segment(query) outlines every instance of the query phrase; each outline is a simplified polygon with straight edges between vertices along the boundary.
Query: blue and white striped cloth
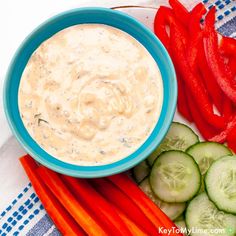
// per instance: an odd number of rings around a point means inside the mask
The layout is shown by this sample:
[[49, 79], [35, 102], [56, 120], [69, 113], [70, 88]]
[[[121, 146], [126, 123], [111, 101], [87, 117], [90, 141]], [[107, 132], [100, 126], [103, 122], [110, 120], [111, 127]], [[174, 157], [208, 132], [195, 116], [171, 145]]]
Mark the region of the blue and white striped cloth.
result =
[[60, 234], [46, 213], [31, 184], [25, 174], [18, 160], [19, 156], [24, 155], [24, 150], [19, 145], [14, 137], [11, 137], [0, 149], [0, 171], [1, 175], [0, 182], [0, 236], [13, 235], [34, 236], [53, 235], [60, 235]]
[[219, 0], [215, 1], [207, 0], [203, 0], [203, 2], [206, 6], [209, 9], [214, 6], [216, 6], [217, 12], [217, 19], [216, 26], [219, 32], [224, 35], [236, 38], [236, 1], [234, 0]]
[[4, 211], [0, 215], [0, 224], [1, 226], [0, 231], [0, 235], [4, 236], [7, 235], [25, 235], [29, 236], [50, 235], [60, 235], [60, 234], [53, 224], [52, 222], [46, 213], [39, 199], [35, 193], [30, 182], [18, 195]]
[[[10, 188], [11, 184], [6, 184], [6, 180], [2, 181], [2, 183], [0, 178], [0, 184], [4, 184], [4, 191], [11, 191], [15, 192], [19, 190], [12, 199], [3, 199], [4, 192], [0, 192], [0, 236], [12, 235], [35, 236], [47, 236], [45, 235], [56, 236], [60, 234], [46, 213], [39, 199], [36, 195], [32, 186], [27, 179], [22, 180], [20, 179], [18, 180], [26, 184], [23, 186], [21, 192], [19, 189], [20, 184], [14, 187], [15, 189]], [[217, 9], [217, 21], [216, 25], [218, 29], [218, 31], [224, 35], [234, 37], [236, 38], [236, 4], [235, 0], [219, 0], [215, 1], [207, 0], [202, 0], [209, 10], [214, 4]], [[1, 160], [0, 172], [2, 167], [6, 172], [6, 168], [9, 168], [8, 172], [12, 171], [11, 176], [15, 175], [19, 171], [23, 172], [19, 164], [16, 171], [15, 169], [11, 170], [10, 164], [11, 160], [7, 160], [8, 165], [4, 163], [4, 158], [6, 159], [7, 153], [4, 154], [5, 150], [3, 146], [0, 151], [5, 155]], [[18, 145], [13, 138], [9, 140], [10, 144], [7, 146], [11, 148], [14, 146]], [[1, 209], [1, 202], [3, 203], [10, 202], [10, 204], [5, 204], [3, 209]], [[17, 159], [13, 160], [17, 162]]]

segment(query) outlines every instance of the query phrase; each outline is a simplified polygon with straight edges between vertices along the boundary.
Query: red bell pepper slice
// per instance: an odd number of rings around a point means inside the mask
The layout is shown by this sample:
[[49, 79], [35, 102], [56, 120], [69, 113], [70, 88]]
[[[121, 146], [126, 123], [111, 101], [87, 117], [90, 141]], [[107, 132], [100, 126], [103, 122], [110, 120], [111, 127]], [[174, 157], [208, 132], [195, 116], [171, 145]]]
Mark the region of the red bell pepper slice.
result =
[[228, 123], [226, 128], [220, 133], [211, 138], [209, 141], [224, 143], [227, 139], [228, 135], [230, 134], [232, 130], [235, 130], [236, 124], [236, 116], [234, 116], [229, 123]]
[[223, 53], [224, 54], [228, 56], [235, 56], [236, 54], [236, 39], [224, 36], [223, 35], [220, 41], [220, 49]]
[[185, 91], [186, 91], [184, 82], [181, 78], [181, 77], [177, 71], [178, 92], [178, 97], [177, 106], [178, 110], [182, 116], [190, 122], [194, 121], [193, 120], [188, 103], [187, 104], [187, 99]]
[[[169, 31], [170, 25], [174, 23], [175, 22], [179, 22], [179, 21], [175, 16], [172, 9], [168, 7], [162, 6], [158, 9], [154, 21], [154, 31], [157, 36], [161, 41], [164, 45], [170, 54], [170, 42]], [[185, 32], [185, 39], [184, 44], [187, 45], [187, 41], [188, 37], [186, 29]], [[183, 29], [184, 27], [180, 24]]]
[[223, 57], [227, 59], [225, 60], [228, 60], [227, 64], [228, 68], [232, 74], [235, 79], [236, 75], [236, 39], [227, 37], [225, 36], [221, 36], [220, 45], [219, 44], [220, 51]]
[[228, 66], [230, 70], [233, 75], [233, 77], [236, 77], [236, 54], [231, 56], [230, 55], [228, 62]]
[[223, 36], [222, 37], [220, 41], [220, 50], [223, 56], [227, 58], [228, 59], [228, 63], [227, 64], [234, 78], [236, 77], [236, 39], [231, 38]]
[[196, 104], [193, 99], [193, 98], [189, 92], [187, 90], [186, 92], [188, 101], [190, 110], [193, 118], [193, 120], [197, 128], [203, 137], [204, 139], [208, 140], [214, 136], [215, 136], [217, 132], [213, 127], [206, 123], [201, 114], [200, 115], [198, 111], [196, 108]]
[[199, 3], [191, 10], [190, 15], [190, 17], [188, 25], [188, 29], [190, 33], [191, 34], [195, 34], [200, 31], [201, 31], [201, 25], [200, 23], [203, 16], [207, 11], [204, 5], [205, 4]]
[[197, 58], [199, 50], [199, 47], [201, 43], [203, 35], [201, 27], [200, 22], [203, 16], [206, 12], [206, 9], [202, 3], [199, 3], [194, 7], [190, 13], [189, 23], [188, 27], [188, 31], [190, 35], [190, 39], [188, 45], [187, 54], [187, 58], [190, 66], [195, 73], [198, 73], [198, 67]]
[[180, 1], [176, 0], [169, 0], [169, 3], [173, 10], [175, 15], [177, 18], [178, 19], [179, 19], [183, 26], [187, 27], [189, 20], [189, 16], [190, 18], [189, 11], [184, 7], [185, 6], [181, 4]]
[[205, 90], [204, 84], [203, 84], [199, 75], [192, 72], [190, 67], [186, 56], [186, 52], [184, 42], [186, 39], [183, 38], [184, 34], [179, 26], [176, 21], [175, 24], [172, 24], [170, 30], [170, 41], [172, 56], [174, 62], [181, 74], [183, 78], [195, 101], [198, 109], [202, 114], [204, 118], [208, 123], [213, 125], [214, 127], [223, 129], [226, 125], [225, 119], [215, 114], [214, 114], [212, 105]]
[[198, 69], [198, 65], [197, 60], [199, 52], [199, 47], [200, 47], [203, 36], [202, 32], [200, 31], [198, 31], [198, 32], [191, 35], [187, 48], [186, 52], [186, 56], [189, 64], [189, 66], [194, 73], [199, 73]]
[[205, 28], [204, 41], [203, 39], [204, 45], [205, 53], [208, 65], [217, 82], [222, 90], [228, 97], [228, 98], [232, 100], [235, 105], [236, 103], [236, 82], [232, 74], [227, 68], [223, 60], [220, 55], [218, 48], [218, 39], [217, 34], [214, 28], [215, 16], [215, 7], [213, 7], [209, 12], [206, 17], [205, 20]]
[[169, 36], [167, 32], [167, 27], [169, 27], [171, 23], [174, 19], [174, 17], [173, 13], [171, 9], [167, 7], [161, 6], [158, 10], [155, 17], [154, 22], [154, 31], [156, 35], [161, 41], [167, 50], [169, 51]]
[[223, 111], [223, 93], [218, 84], [208, 65], [205, 54], [203, 43], [201, 42], [198, 53], [197, 62], [202, 77], [207, 90], [210, 97], [212, 101], [218, 110], [222, 115]]
[[[174, 16], [172, 9], [162, 6], [158, 9], [154, 22], [154, 31], [157, 36], [161, 41], [168, 51], [171, 56], [170, 46], [169, 44], [170, 39], [169, 36], [168, 29], [173, 22], [177, 20]], [[180, 77], [181, 77], [178, 72], [176, 67], [177, 74], [178, 80], [177, 78], [178, 84], [178, 101], [177, 106], [180, 113], [191, 123], [192, 119], [188, 106], [185, 94], [184, 95], [183, 87], [185, 86], [183, 80], [182, 82]], [[185, 38], [187, 38], [187, 32], [185, 32], [186, 36]], [[185, 46], [187, 43], [187, 41], [185, 41]]]
[[222, 113], [224, 117], [228, 120], [230, 120], [231, 116], [232, 118], [233, 112], [233, 104], [230, 102], [232, 101], [227, 98], [229, 97], [225, 97], [224, 99], [223, 97], [223, 111]]
[[234, 151], [236, 154], [236, 124], [229, 133], [227, 137], [227, 141], [228, 147]]

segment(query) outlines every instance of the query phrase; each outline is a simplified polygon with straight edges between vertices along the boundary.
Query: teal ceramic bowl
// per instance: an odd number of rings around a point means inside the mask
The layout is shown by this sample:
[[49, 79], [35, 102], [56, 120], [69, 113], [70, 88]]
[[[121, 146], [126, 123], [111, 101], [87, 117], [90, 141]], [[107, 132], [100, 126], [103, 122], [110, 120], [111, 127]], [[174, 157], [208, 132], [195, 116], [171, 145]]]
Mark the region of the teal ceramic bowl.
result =
[[[161, 43], [152, 32], [139, 22], [133, 18], [123, 13], [109, 9], [103, 8], [79, 8], [59, 14], [53, 17], [42, 24], [29, 35], [19, 48], [14, 57], [11, 63], [6, 77], [4, 89], [4, 107], [7, 119], [12, 131], [17, 139], [24, 148], [35, 160], [51, 169], [63, 174], [78, 177], [89, 178], [106, 176], [122, 172], [136, 165], [146, 158], [160, 143], [164, 137], [172, 121], [176, 106], [177, 94], [177, 88], [175, 71], [169, 55]], [[24, 126], [19, 113], [18, 104], [18, 88], [22, 73], [31, 55], [41, 43], [59, 31], [70, 26], [84, 23], [97, 23], [109, 25], [115, 27], [128, 33], [141, 43], [150, 53], [158, 64], [163, 79], [164, 95], [162, 110], [158, 121], [153, 131], [144, 144], [140, 148], [130, 155], [115, 163], [97, 166], [80, 166], [66, 163], [55, 158], [43, 150], [31, 137]]]

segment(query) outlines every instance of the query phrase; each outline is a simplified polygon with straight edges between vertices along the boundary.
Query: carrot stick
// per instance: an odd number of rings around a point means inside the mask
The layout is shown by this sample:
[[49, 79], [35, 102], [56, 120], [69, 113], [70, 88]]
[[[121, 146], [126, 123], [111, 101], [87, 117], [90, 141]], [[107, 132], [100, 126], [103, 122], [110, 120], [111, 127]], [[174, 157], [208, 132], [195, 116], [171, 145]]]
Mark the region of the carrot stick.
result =
[[78, 179], [67, 176], [62, 176], [62, 178], [69, 187], [76, 197], [77, 197], [82, 200], [91, 211], [95, 214], [97, 219], [100, 219], [110, 231], [110, 235], [119, 235], [130, 236], [132, 235], [129, 230], [115, 210], [113, 206], [100, 195], [86, 180], [82, 179]]
[[129, 197], [134, 201], [151, 221], [155, 224], [158, 229], [162, 228], [166, 228], [167, 230], [171, 230], [172, 234], [171, 235], [173, 236], [182, 235], [182, 234], [174, 232], [177, 227], [175, 225], [150, 199], [147, 196], [127, 175], [123, 174], [118, 174], [108, 177], [109, 181], [110, 180], [119, 188]]
[[45, 183], [51, 190], [61, 203], [68, 211], [75, 220], [84, 230], [88, 235], [95, 236], [107, 236], [110, 234], [107, 234], [88, 212], [82, 204], [78, 201], [76, 199], [73, 195], [67, 188], [63, 182], [60, 178], [58, 174], [46, 168], [47, 167], [40, 166], [37, 171], [42, 179], [43, 179]]
[[148, 234], [146, 233], [138, 226], [123, 213], [122, 211], [115, 207], [116, 209], [116, 211], [126, 225], [130, 230], [132, 234], [132, 235], [137, 236], [148, 236]]
[[91, 180], [92, 183], [96, 190], [100, 193], [110, 202], [116, 207], [124, 213], [130, 219], [137, 225], [139, 226], [146, 232], [150, 235], [158, 235], [156, 227], [152, 223], [139, 208], [131, 199], [118, 188], [107, 179], [103, 179], [99, 178], [101, 179], [95, 179]]
[[27, 155], [20, 158], [20, 161], [33, 186], [45, 209], [54, 223], [58, 229], [63, 235], [74, 236], [81, 236], [86, 235], [84, 231], [80, 228], [74, 220], [60, 203], [51, 192], [38, 176], [36, 170], [38, 166], [34, 160], [28, 155]]

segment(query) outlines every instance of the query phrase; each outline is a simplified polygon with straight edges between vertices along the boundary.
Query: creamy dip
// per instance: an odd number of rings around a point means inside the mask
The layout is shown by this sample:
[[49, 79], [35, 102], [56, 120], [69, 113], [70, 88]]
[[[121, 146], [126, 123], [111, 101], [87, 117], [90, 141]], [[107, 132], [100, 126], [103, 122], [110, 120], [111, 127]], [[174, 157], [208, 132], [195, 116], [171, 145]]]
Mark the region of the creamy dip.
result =
[[18, 97], [20, 113], [24, 124], [32, 138], [47, 152], [56, 158], [66, 162], [81, 165], [100, 165], [114, 162], [127, 156], [139, 148], [149, 136], [158, 120], [162, 105], [163, 97], [163, 87], [159, 68], [149, 52], [136, 40], [125, 32], [109, 26], [98, 24], [82, 24], [67, 28], [59, 32], [41, 44], [32, 55], [23, 73], [20, 83]]

